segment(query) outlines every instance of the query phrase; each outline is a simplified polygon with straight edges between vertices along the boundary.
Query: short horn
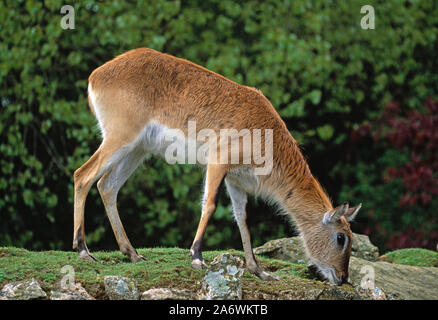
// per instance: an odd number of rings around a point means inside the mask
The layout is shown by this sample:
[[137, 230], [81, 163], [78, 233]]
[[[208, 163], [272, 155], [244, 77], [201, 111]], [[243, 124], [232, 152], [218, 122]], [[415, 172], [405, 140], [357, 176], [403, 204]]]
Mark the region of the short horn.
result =
[[360, 209], [362, 205], [362, 203], [361, 202], [358, 206], [354, 207], [348, 209], [344, 216], [348, 220], [346, 221], [350, 221], [354, 220]]

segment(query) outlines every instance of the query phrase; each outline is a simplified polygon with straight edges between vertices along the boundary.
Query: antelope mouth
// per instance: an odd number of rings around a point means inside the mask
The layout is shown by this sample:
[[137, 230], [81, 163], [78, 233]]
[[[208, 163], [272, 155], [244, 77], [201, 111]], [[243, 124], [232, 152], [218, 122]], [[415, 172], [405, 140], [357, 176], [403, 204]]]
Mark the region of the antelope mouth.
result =
[[309, 274], [313, 277], [317, 278], [319, 280], [324, 281], [328, 280], [331, 283], [337, 285], [342, 285], [343, 281], [337, 277], [335, 272], [333, 268], [319, 266], [315, 264], [309, 264], [308, 267]]

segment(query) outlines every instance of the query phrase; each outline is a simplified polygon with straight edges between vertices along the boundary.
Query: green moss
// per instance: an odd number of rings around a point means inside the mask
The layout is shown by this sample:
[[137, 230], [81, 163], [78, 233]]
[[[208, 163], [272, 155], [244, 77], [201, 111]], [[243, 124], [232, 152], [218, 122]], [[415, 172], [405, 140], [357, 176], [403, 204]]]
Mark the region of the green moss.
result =
[[438, 252], [433, 251], [425, 249], [413, 248], [407, 249], [402, 249], [389, 252], [379, 258], [380, 261], [384, 261], [397, 264], [408, 265], [412, 266], [433, 267], [438, 267]]
[[[75, 279], [81, 283], [89, 293], [98, 298], [105, 298], [103, 281], [104, 276], [109, 275], [125, 276], [136, 280], [140, 290], [144, 291], [153, 287], [170, 287], [191, 290], [197, 292], [200, 288], [200, 283], [205, 274], [205, 270], [198, 270], [192, 269], [190, 263], [189, 250], [177, 248], [155, 248], [138, 250], [147, 260], [133, 264], [118, 251], [110, 252], [92, 252], [99, 262], [91, 262], [79, 260], [76, 252], [50, 251], [44, 251], [36, 252], [23, 249], [8, 247], [0, 247], [0, 287], [9, 282], [35, 278], [46, 292], [55, 288], [65, 274], [61, 273], [61, 267], [68, 265], [72, 266], [75, 272]], [[286, 281], [281, 284], [286, 289], [289, 285], [287, 280], [303, 278], [309, 279], [306, 266], [293, 264], [283, 261], [261, 257], [257, 258], [262, 268]], [[271, 284], [262, 281], [255, 276], [245, 271], [243, 279], [243, 288], [250, 292], [252, 287], [269, 292], [273, 289]], [[203, 254], [205, 261], [208, 265], [221, 251], [208, 251]], [[244, 258], [243, 252], [235, 250], [227, 250], [232, 254]], [[277, 282], [275, 291], [279, 290]]]

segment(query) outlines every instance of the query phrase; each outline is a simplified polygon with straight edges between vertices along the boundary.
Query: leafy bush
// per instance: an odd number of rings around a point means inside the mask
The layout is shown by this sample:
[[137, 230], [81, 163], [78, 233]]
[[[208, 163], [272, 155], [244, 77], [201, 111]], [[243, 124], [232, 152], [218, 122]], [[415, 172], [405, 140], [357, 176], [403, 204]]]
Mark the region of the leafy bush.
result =
[[409, 152], [410, 162], [399, 168], [389, 168], [387, 172], [388, 179], [392, 179], [402, 178], [403, 185], [407, 191], [400, 200], [400, 206], [417, 205], [426, 205], [432, 201], [432, 197], [438, 195], [438, 177], [437, 173], [438, 167], [438, 102], [428, 98], [426, 102], [426, 112], [424, 113], [414, 110], [409, 111], [405, 117], [400, 117], [401, 111], [398, 104], [394, 103], [389, 105], [383, 114], [383, 120], [386, 125], [391, 131], [387, 132], [385, 137], [392, 147], [401, 152], [408, 150]]
[[[348, 200], [360, 202], [362, 193], [338, 192], [356, 187], [359, 182], [368, 195], [363, 199], [365, 213], [380, 209], [393, 218], [395, 210], [389, 203], [405, 191], [397, 179], [381, 186], [386, 193], [376, 192], [367, 179], [380, 176], [381, 167], [369, 165], [369, 159], [378, 159], [381, 151], [373, 142], [367, 143], [365, 152], [349, 140], [351, 132], [379, 117], [383, 105], [391, 100], [415, 110], [428, 95], [437, 95], [437, 7], [429, 1], [369, 1], [376, 13], [376, 30], [360, 29], [360, 1], [349, 1], [333, 4], [325, 0], [309, 1], [242, 1], [219, 0], [104, 2], [88, 0], [74, 2], [76, 22], [74, 31], [60, 28], [62, 0], [0, 2], [0, 95], [1, 99], [0, 130], [1, 171], [0, 182], [0, 244], [40, 248], [70, 249], [72, 230], [73, 171], [84, 163], [101, 143], [94, 119], [87, 107], [87, 79], [92, 70], [118, 54], [135, 47], [149, 47], [191, 60], [240, 83], [260, 88], [277, 109], [296, 138], [303, 144], [312, 169], [336, 202]], [[136, 172], [119, 194], [119, 210], [130, 238], [136, 246], [177, 245], [185, 248], [191, 243], [200, 213], [199, 199], [202, 182], [202, 171], [193, 167], [166, 165], [163, 160], [148, 159], [144, 167]], [[87, 202], [86, 225], [89, 243], [101, 248], [114, 248], [115, 241], [97, 192], [93, 187]], [[228, 198], [222, 195], [219, 208], [207, 230], [206, 247], [240, 247], [240, 237], [232, 221]], [[263, 214], [271, 209], [253, 201], [250, 205], [249, 222], [256, 245], [272, 238], [293, 234], [281, 217]], [[392, 218], [384, 219], [383, 231], [393, 232]], [[398, 152], [381, 159], [392, 164], [398, 161]], [[428, 221], [429, 211], [416, 216], [418, 223]], [[372, 196], [381, 197], [380, 201], [368, 201]]]
[[423, 247], [435, 249], [438, 239], [438, 218], [436, 214], [438, 207], [438, 102], [428, 98], [422, 110], [407, 110], [394, 102], [388, 104], [379, 120], [372, 124], [365, 124], [351, 134], [352, 142], [359, 145], [365, 140], [372, 140], [374, 145], [382, 150], [381, 156], [377, 158], [368, 158], [369, 162], [350, 167], [356, 177], [357, 182], [353, 188], [344, 188], [345, 197], [350, 196], [361, 199], [374, 209], [368, 212], [368, 220], [365, 232], [371, 234], [378, 234], [378, 241], [384, 244], [386, 248], [393, 249], [412, 247]]

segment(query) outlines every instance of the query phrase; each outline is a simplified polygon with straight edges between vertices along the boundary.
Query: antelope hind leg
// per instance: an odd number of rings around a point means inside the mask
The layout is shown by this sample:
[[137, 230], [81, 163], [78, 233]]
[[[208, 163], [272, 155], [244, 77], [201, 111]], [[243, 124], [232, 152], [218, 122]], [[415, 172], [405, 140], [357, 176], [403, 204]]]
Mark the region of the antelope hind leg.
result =
[[121, 252], [127, 256], [133, 263], [147, 259], [140, 255], [131, 244], [126, 234], [117, 209], [117, 195], [120, 189], [130, 176], [144, 159], [145, 152], [141, 148], [137, 147], [125, 154], [125, 155], [119, 162], [98, 181], [97, 186], [105, 207], [106, 212], [108, 217]]

